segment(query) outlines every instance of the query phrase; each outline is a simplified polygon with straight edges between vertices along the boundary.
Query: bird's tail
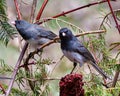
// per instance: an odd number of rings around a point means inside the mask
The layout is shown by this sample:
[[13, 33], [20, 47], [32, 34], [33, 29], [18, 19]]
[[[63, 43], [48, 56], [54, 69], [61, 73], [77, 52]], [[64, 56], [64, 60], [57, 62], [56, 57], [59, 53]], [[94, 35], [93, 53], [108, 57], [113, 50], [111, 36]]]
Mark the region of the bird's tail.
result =
[[99, 68], [97, 64], [93, 62], [92, 61], [92, 65], [96, 70], [98, 72], [106, 79], [109, 78], [107, 79], [112, 79], [106, 75], [101, 68]]

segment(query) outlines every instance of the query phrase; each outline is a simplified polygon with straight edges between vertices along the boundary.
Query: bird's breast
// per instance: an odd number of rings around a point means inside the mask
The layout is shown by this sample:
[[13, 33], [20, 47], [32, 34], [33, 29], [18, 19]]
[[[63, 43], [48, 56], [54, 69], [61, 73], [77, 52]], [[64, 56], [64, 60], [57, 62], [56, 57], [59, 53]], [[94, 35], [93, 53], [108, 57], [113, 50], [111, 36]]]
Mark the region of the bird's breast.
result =
[[83, 56], [76, 52], [69, 51], [63, 50], [64, 55], [71, 61], [73, 62], [80, 63], [78, 64], [83, 65], [84, 62], [85, 64], [85, 58]]
[[27, 42], [33, 45], [41, 45], [46, 43], [50, 41], [49, 39], [45, 38], [36, 38], [38, 39], [34, 38], [30, 38], [32, 39], [27, 40]]

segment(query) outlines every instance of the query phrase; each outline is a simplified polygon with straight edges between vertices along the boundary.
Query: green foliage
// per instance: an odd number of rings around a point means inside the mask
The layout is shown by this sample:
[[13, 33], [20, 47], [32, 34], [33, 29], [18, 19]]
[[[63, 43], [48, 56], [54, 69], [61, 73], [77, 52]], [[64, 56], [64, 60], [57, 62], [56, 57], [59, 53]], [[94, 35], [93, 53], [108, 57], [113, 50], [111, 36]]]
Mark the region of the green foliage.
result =
[[[95, 86], [91, 86], [91, 88], [87, 89], [86, 94], [85, 92], [85, 96], [113, 96], [113, 95], [105, 90], [102, 86], [98, 85], [93, 85]], [[116, 94], [115, 96], [117, 96]]]
[[[43, 26], [47, 27], [52, 30], [58, 29], [57, 30], [64, 27], [70, 28], [73, 32], [78, 33], [82, 33], [84, 30], [76, 25], [69, 22], [68, 22], [70, 18], [61, 17], [59, 18], [49, 18], [53, 20], [46, 22], [43, 23]], [[59, 31], [58, 30], [58, 32], [59, 32]], [[57, 32], [57, 34], [58, 34], [58, 33]]]
[[92, 56], [96, 57], [99, 62], [98, 63], [99, 66], [107, 73], [111, 75], [112, 75], [114, 67], [114, 66], [116, 63], [116, 59], [112, 58], [111, 59], [111, 55], [109, 49], [106, 44], [105, 38], [105, 34], [100, 34], [97, 36], [98, 35], [93, 35], [83, 36], [89, 39], [87, 40], [89, 41], [85, 41], [84, 44], [91, 52], [94, 52], [94, 55]]
[[120, 10], [116, 10], [116, 11], [115, 13], [117, 18], [120, 22]]
[[[32, 90], [27, 93], [31, 95], [29, 96], [39, 96], [37, 95], [43, 96], [47, 96], [49, 93], [49, 85], [47, 81], [46, 80], [48, 76], [47, 69], [46, 71], [46, 66], [50, 66], [48, 65], [52, 62], [51, 61], [50, 59], [43, 59], [41, 58], [37, 60], [34, 67], [31, 67], [31, 69], [27, 68], [29, 69], [27, 69], [23, 67], [23, 68], [21, 67], [18, 72], [17, 76], [16, 81], [18, 85], [20, 90], [23, 90], [21, 86], [22, 84], [23, 88], [26, 84], [26, 80], [28, 85], [29, 83], [29, 89], [30, 87], [29, 91], [30, 89]], [[43, 54], [41, 54], [40, 57], [42, 57], [41, 55]]]
[[[51, 60], [49, 59], [40, 59], [42, 60], [38, 60], [37, 64], [36, 62], [36, 67], [31, 71], [25, 70], [23, 66], [23, 69], [21, 66], [20, 68], [17, 75], [16, 80], [17, 86], [18, 84], [19, 89], [13, 88], [12, 89], [11, 95], [9, 96], [28, 96], [26, 95], [30, 94], [30, 96], [38, 96], [38, 93], [41, 96], [48, 96], [49, 92], [49, 83], [46, 81], [48, 77], [48, 75], [46, 67], [47, 65], [48, 67], [51, 62]], [[11, 73], [13, 72], [13, 68], [12, 66], [8, 66], [4, 61], [4, 60], [1, 59], [0, 62], [1, 66], [0, 64], [0, 74], [3, 74], [1, 75]], [[27, 80], [27, 85], [28, 83], [32, 91], [27, 92], [27, 91], [23, 89], [25, 87], [26, 83]], [[6, 86], [7, 89], [7, 85], [3, 85]]]
[[47, 96], [49, 93], [49, 85], [47, 81], [44, 79], [47, 79], [48, 75], [47, 71], [46, 66], [49, 66], [45, 64], [49, 64], [52, 62], [48, 59], [46, 59], [46, 60], [41, 58], [37, 61], [36, 68], [34, 69], [34, 73], [32, 73], [33, 78], [37, 81], [34, 82], [35, 86], [34, 84], [34, 90], [38, 91], [37, 92], [36, 91], [36, 96], [37, 96], [37, 93], [38, 92], [40, 95], [41, 96]]
[[0, 41], [3, 43], [7, 46], [8, 43], [11, 37], [13, 40], [12, 35], [15, 34], [15, 29], [8, 23], [8, 19], [6, 13], [6, 1], [4, 0], [0, 0]]
[[10, 73], [13, 71], [12, 67], [7, 65], [3, 59], [0, 59], [0, 74], [4, 74], [7, 73], [5, 74]]
[[0, 0], [0, 16], [1, 18], [0, 19], [5, 20], [7, 20], [6, 13], [6, 1], [4, 0]]
[[91, 75], [92, 76], [88, 76], [91, 78], [86, 78], [88, 82], [86, 82], [84, 86], [85, 92], [85, 96], [119, 96], [120, 88], [119, 87], [113, 88], [105, 88], [101, 82], [101, 79], [99, 77]]
[[[116, 57], [114, 58], [119, 59], [118, 57], [119, 57], [120, 54], [120, 42], [115, 42], [115, 43], [113, 43], [110, 45], [110, 51], [115, 49], [115, 48], [118, 50]], [[118, 49], [117, 48], [118, 48]]]
[[16, 88], [12, 88], [12, 90], [10, 96], [28, 96], [28, 92], [25, 92], [20, 90]]
[[1, 41], [7, 46], [8, 43], [11, 37], [12, 40], [14, 38], [11, 36], [15, 34], [15, 30], [8, 22], [4, 21], [5, 22], [1, 21], [0, 22], [0, 41]]

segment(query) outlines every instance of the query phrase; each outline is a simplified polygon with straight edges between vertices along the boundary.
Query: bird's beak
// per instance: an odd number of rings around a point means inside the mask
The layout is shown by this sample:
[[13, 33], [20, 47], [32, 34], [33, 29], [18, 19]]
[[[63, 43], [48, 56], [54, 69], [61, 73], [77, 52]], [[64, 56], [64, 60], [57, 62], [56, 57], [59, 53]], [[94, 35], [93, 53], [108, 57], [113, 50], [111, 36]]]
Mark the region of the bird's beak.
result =
[[10, 22], [14, 25], [15, 25], [15, 21]]
[[62, 35], [65, 36], [66, 36], [66, 33], [63, 32]]

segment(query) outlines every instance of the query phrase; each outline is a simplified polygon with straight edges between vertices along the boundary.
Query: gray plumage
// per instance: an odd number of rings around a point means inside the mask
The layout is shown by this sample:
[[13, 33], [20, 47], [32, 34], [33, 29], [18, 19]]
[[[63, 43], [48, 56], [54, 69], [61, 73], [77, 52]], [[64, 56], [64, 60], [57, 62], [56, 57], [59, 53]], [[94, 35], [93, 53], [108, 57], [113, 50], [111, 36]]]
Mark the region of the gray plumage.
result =
[[95, 60], [92, 55], [87, 48], [85, 48], [79, 40], [72, 34], [71, 30], [70, 30], [67, 28], [61, 28], [59, 32], [59, 36], [61, 41], [61, 48], [63, 52], [63, 53], [68, 59], [76, 64], [77, 63], [79, 63], [81, 67], [84, 63], [88, 62], [101, 74], [104, 78], [108, 78], [108, 76], [106, 76], [106, 74], [102, 71], [103, 70], [99, 68], [95, 61]]
[[50, 41], [51, 40], [53, 40], [57, 35], [52, 32], [45, 29], [44, 29], [38, 25], [37, 24], [33, 24], [26, 22], [28, 21], [22, 20], [16, 20], [15, 22], [15, 26], [19, 33], [23, 38], [25, 40], [29, 43], [35, 45], [41, 45]]

